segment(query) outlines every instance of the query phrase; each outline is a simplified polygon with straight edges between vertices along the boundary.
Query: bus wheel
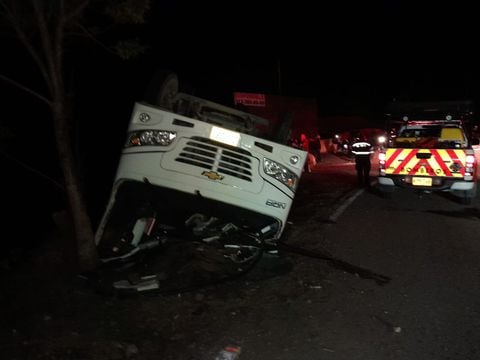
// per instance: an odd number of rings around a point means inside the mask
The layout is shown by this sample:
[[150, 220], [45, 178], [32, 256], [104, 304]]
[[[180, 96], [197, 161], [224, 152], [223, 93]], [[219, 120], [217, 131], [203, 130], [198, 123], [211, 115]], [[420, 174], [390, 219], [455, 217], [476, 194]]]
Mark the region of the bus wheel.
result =
[[178, 78], [176, 74], [170, 71], [161, 69], [156, 71], [151, 80], [149, 84], [146, 92], [144, 98], [145, 101], [153, 105], [156, 105], [169, 110], [173, 110], [174, 100], [179, 90], [179, 83]]

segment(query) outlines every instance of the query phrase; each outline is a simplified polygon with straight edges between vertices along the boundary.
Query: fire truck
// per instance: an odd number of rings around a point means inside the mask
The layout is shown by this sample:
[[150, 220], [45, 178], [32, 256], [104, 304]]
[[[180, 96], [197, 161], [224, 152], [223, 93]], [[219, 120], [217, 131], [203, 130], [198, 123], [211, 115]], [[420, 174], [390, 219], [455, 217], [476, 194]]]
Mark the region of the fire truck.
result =
[[234, 272], [245, 270], [266, 250], [273, 251], [284, 230], [307, 155], [304, 151], [273, 141], [277, 137], [270, 131], [267, 120], [248, 113], [178, 91], [177, 77], [173, 75], [167, 77], [153, 98], [135, 103], [108, 204], [96, 233], [96, 244], [103, 263], [129, 261], [139, 254], [151, 249], [166, 247], [170, 242], [195, 244], [195, 251], [203, 256], [209, 251], [216, 252], [215, 259], [230, 263]]
[[476, 195], [477, 185], [477, 164], [475, 155], [472, 145], [479, 142], [470, 140], [470, 129], [472, 125], [473, 111], [473, 104], [469, 101], [449, 101], [451, 102], [405, 103], [396, 103], [390, 104], [388, 114], [389, 137], [386, 147], [379, 153], [379, 175], [378, 179], [379, 187], [383, 194], [390, 195], [395, 188], [400, 187], [421, 190], [428, 192], [439, 191], [450, 192], [459, 198], [464, 203], [469, 204]]

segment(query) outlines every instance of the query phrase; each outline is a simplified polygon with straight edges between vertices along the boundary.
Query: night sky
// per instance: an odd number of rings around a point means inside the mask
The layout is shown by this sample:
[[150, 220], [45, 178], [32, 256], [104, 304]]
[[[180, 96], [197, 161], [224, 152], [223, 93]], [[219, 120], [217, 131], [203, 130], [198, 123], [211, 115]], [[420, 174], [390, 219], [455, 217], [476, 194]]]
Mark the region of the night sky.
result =
[[[376, 0], [359, 2], [342, 0], [316, 3], [301, 1], [273, 4], [247, 0], [235, 3], [225, 2], [174, 0], [153, 0], [147, 24], [138, 34], [150, 47], [144, 57], [128, 64], [123, 64], [94, 46], [85, 50], [88, 56], [76, 65], [77, 78], [83, 88], [93, 81], [99, 86], [108, 87], [112, 76], [133, 85], [129, 87], [132, 97], [140, 98], [151, 74], [158, 68], [169, 68], [177, 73], [183, 90], [223, 103], [231, 102], [233, 91], [256, 92], [318, 98], [321, 113], [350, 113], [361, 112], [370, 107], [381, 107], [387, 101], [393, 99], [451, 99], [479, 98], [478, 58], [479, 42], [475, 25], [478, 11], [466, 2], [458, 1], [444, 4], [437, 1]], [[7, 67], [3, 73], [17, 77], [26, 73], [23, 69]], [[19, 60], [14, 56], [13, 65]]]
[[300, 2], [271, 5], [263, 5], [249, 1], [212, 6], [209, 2], [163, 1], [153, 8], [151, 27], [152, 57], [177, 71], [181, 79], [192, 82], [196, 91], [218, 100], [231, 99], [231, 91], [259, 92], [319, 98], [320, 110], [326, 113], [361, 112], [372, 106], [380, 107], [388, 99], [451, 99], [476, 98], [479, 94], [476, 54], [479, 42], [476, 38], [475, 19], [476, 10], [461, 2], [443, 4], [432, 1], [404, 1], [398, 0], [359, 2], [339, 0], [330, 4], [326, 2], [304, 4]]

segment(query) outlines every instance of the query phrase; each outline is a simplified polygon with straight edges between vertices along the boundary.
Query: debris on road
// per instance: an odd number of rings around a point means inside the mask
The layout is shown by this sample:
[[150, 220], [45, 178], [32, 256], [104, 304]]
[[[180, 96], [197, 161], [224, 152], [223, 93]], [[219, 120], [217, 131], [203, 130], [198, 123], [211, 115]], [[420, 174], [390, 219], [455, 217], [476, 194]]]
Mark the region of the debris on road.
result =
[[235, 360], [239, 359], [239, 356], [241, 352], [241, 347], [237, 346], [227, 346], [219, 352], [215, 358], [215, 360]]
[[289, 252], [308, 257], [320, 259], [327, 260], [329, 264], [338, 269], [340, 269], [365, 279], [370, 279], [374, 280], [377, 284], [382, 286], [390, 282], [391, 279], [388, 277], [357, 266], [349, 263], [342, 260], [337, 259], [329, 255], [316, 251], [308, 249], [298, 247], [286, 244], [282, 242], [283, 243], [279, 243], [279, 248], [284, 251]]

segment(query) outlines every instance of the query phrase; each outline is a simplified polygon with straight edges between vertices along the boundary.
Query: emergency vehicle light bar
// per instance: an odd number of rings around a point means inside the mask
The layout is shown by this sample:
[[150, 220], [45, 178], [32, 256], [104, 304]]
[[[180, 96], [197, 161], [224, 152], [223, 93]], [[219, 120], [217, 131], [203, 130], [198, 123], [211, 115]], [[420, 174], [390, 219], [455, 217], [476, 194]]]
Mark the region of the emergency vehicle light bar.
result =
[[406, 125], [409, 126], [420, 126], [427, 125], [425, 126], [432, 125], [444, 125], [442, 126], [449, 125], [455, 125], [459, 126], [463, 125], [463, 121], [459, 119], [452, 119], [448, 120], [446, 119], [442, 119], [440, 120], [406, 120]]

